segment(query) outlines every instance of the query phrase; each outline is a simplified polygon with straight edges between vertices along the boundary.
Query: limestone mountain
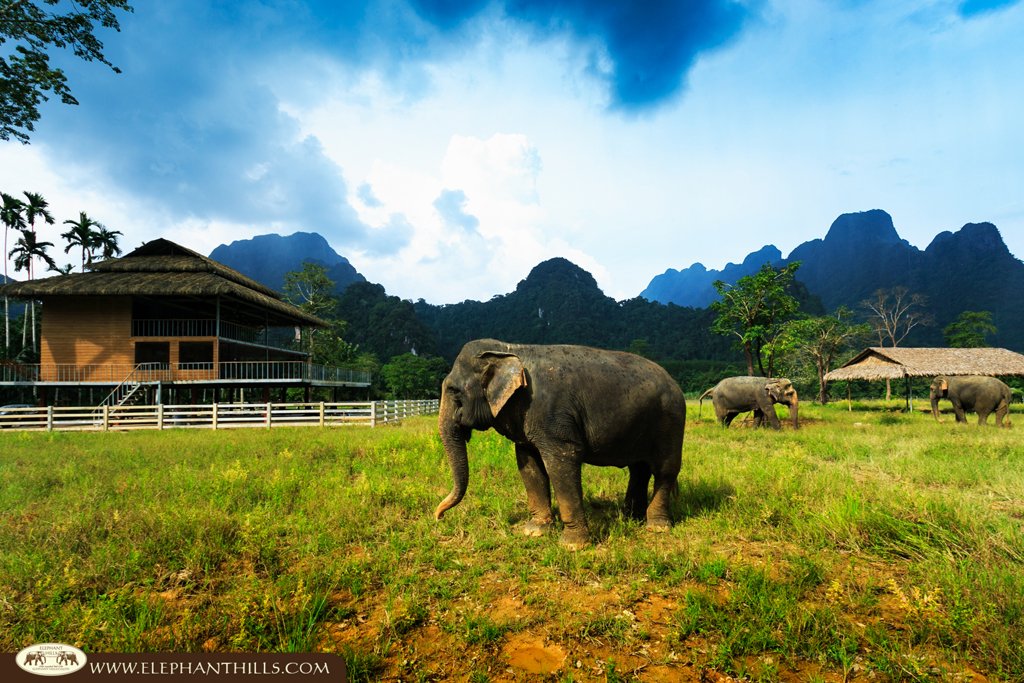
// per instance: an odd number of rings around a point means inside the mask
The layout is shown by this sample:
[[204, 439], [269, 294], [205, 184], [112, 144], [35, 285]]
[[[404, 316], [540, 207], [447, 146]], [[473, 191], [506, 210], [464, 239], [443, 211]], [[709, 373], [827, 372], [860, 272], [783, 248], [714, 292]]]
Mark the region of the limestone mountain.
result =
[[289, 272], [301, 270], [303, 262], [309, 261], [322, 265], [327, 269], [327, 274], [334, 282], [339, 295], [350, 283], [366, 281], [347, 260], [336, 252], [321, 235], [315, 233], [297, 232], [287, 236], [272, 234], [261, 235], [245, 240], [238, 240], [226, 245], [220, 245], [210, 253], [209, 257], [280, 292], [283, 288], [285, 275]]
[[654, 278], [640, 296], [650, 300], [665, 303], [674, 303], [681, 306], [706, 307], [718, 297], [712, 283], [718, 280], [733, 283], [742, 277], [754, 274], [766, 263], [776, 266], [783, 261], [782, 253], [773, 245], [767, 245], [759, 250], [748, 255], [740, 264], [729, 263], [721, 270], [707, 269], [702, 263], [696, 263], [689, 267], [681, 270], [670, 269]]
[[707, 290], [700, 278], [732, 282], [767, 263], [777, 266], [797, 261], [802, 262], [796, 278], [831, 311], [841, 305], [856, 309], [877, 290], [900, 286], [927, 297], [929, 310], [936, 324], [916, 330], [906, 343], [920, 345], [943, 345], [942, 329], [965, 310], [985, 310], [993, 312], [993, 321], [1000, 333], [990, 343], [1016, 350], [1024, 350], [1024, 309], [1013, 296], [1024, 288], [1024, 264], [1009, 252], [997, 228], [990, 223], [968, 224], [956, 232], [941, 232], [923, 251], [900, 238], [888, 212], [876, 210], [840, 215], [831, 225], [824, 238], [808, 241], [796, 247], [785, 259], [772, 260], [779, 250], [768, 246], [748, 256], [740, 266], [728, 266], [720, 273], [708, 271], [699, 263], [677, 272], [671, 270], [653, 279], [643, 295], [663, 303], [707, 301]]

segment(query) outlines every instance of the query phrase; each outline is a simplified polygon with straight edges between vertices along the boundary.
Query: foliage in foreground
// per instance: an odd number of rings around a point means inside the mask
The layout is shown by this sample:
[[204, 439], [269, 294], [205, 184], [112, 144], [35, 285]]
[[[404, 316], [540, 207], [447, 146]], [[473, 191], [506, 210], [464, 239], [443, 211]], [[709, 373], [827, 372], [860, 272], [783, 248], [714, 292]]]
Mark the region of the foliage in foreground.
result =
[[1024, 530], [1024, 454], [1017, 431], [933, 423], [929, 414], [805, 406], [802, 430], [755, 431], [744, 425], [724, 430], [691, 409], [677, 511], [680, 522], [668, 534], [650, 534], [618, 513], [627, 475], [618, 469], [585, 468], [584, 486], [597, 545], [574, 554], [559, 547], [556, 537], [529, 540], [513, 533], [526, 511], [510, 445], [491, 431], [470, 442], [471, 482], [466, 500], [437, 523], [430, 514], [451, 483], [431, 419], [410, 420], [404, 427], [86, 434], [1, 433], [0, 450], [0, 649], [12, 652], [34, 642], [69, 642], [90, 651], [336, 651], [345, 656], [355, 680], [489, 679], [535, 671], [555, 680], [694, 680], [712, 670], [751, 680], [942, 680], [979, 671], [993, 681], [1024, 679]]

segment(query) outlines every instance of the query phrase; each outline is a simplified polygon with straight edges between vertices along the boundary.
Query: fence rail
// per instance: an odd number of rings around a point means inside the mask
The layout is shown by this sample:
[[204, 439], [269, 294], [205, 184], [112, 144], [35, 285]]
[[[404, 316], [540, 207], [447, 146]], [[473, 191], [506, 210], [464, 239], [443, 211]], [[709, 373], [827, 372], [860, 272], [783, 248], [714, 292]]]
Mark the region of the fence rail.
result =
[[405, 418], [438, 412], [438, 399], [334, 403], [264, 403], [185, 405], [149, 405], [114, 407], [105, 404], [99, 412], [96, 407], [66, 407], [62, 406], [3, 408], [0, 412], [0, 429], [47, 431], [96, 431], [185, 428], [193, 429], [266, 428], [290, 426], [333, 426], [356, 425], [375, 426], [398, 422]]
[[238, 381], [267, 382], [284, 381], [370, 385], [371, 372], [363, 370], [326, 366], [297, 361], [228, 361], [217, 363], [180, 363], [146, 364], [144, 371], [131, 364], [80, 365], [62, 364], [0, 364], [0, 383], [13, 384], [45, 382], [118, 385], [131, 375], [137, 382]]

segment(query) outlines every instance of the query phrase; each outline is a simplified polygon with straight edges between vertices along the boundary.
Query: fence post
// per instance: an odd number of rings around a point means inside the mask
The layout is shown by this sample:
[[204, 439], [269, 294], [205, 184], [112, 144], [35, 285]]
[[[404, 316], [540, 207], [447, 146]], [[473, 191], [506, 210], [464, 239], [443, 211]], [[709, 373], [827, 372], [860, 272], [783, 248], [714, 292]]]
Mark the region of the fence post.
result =
[[320, 401], [319, 406], [319, 426], [324, 428], [325, 424], [325, 403]]
[[268, 429], [272, 427], [272, 404], [268, 402], [266, 405], [266, 426]]
[[157, 430], [164, 430], [164, 408], [163, 404], [157, 403]]
[[103, 409], [103, 413], [102, 417], [103, 419], [103, 431], [109, 431], [109, 404], [104, 404]]
[[377, 415], [377, 402], [374, 400], [371, 404], [371, 415], [370, 424], [371, 428], [376, 427]]
[[52, 405], [47, 405], [47, 431], [53, 431], [53, 411], [54, 409]]
[[212, 420], [212, 429], [217, 431], [218, 423], [218, 404], [213, 402], [212, 407], [212, 412], [211, 416]]

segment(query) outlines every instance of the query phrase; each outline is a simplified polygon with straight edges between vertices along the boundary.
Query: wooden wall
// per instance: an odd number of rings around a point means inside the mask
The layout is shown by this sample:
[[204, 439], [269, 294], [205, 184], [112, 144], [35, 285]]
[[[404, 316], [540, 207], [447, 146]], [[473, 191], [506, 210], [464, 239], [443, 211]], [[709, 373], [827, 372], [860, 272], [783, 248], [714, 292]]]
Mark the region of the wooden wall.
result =
[[[131, 338], [131, 297], [62, 297], [44, 299], [43, 306], [40, 345], [40, 358], [44, 380], [64, 380], [64, 378], [47, 374], [59, 372], [56, 366], [122, 366], [130, 369], [134, 364], [134, 350]], [[82, 377], [86, 382], [91, 378]]]

